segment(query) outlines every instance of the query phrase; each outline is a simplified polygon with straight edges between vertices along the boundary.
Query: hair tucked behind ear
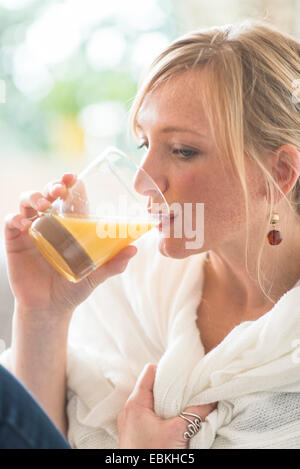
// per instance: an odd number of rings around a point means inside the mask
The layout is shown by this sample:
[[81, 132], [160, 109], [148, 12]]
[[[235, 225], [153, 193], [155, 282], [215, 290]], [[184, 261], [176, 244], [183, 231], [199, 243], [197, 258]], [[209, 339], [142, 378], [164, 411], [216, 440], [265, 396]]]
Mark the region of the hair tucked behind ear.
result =
[[[213, 137], [222, 157], [221, 163], [232, 170], [240, 182], [244, 192], [247, 233], [249, 226], [249, 198], [245, 170], [245, 158], [252, 158], [259, 166], [264, 174], [270, 202], [266, 207], [266, 224], [258, 256], [257, 273], [258, 281], [263, 291], [260, 275], [260, 262], [269, 226], [270, 216], [274, 208], [275, 190], [284, 195], [266, 165], [266, 155], [285, 144], [290, 144], [300, 151], [300, 42], [270, 25], [260, 21], [245, 21], [245, 22], [191, 32], [173, 42], [159, 55], [145, 75], [131, 109], [130, 122], [136, 135], [136, 118], [145, 96], [163, 82], [178, 74], [193, 69], [205, 69], [208, 78], [202, 92], [205, 106]], [[300, 178], [286, 198], [291, 210], [300, 215]], [[247, 264], [248, 241], [247, 235], [246, 246], [246, 266]]]

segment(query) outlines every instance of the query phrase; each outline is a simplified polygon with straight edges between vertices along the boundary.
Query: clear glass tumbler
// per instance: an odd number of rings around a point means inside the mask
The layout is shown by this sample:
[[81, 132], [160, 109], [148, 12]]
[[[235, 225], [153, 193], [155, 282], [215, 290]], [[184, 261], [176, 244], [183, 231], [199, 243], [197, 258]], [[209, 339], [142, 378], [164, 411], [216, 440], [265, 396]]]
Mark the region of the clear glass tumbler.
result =
[[39, 214], [30, 227], [29, 233], [41, 253], [54, 268], [70, 281], [78, 282], [116, 255], [119, 251], [140, 237], [154, 227], [160, 224], [164, 216], [169, 215], [169, 207], [162, 193], [151, 177], [131, 159], [121, 151], [110, 146], [84, 170], [78, 177], [75, 183], [69, 190], [65, 199], [59, 198], [53, 202], [50, 208]]

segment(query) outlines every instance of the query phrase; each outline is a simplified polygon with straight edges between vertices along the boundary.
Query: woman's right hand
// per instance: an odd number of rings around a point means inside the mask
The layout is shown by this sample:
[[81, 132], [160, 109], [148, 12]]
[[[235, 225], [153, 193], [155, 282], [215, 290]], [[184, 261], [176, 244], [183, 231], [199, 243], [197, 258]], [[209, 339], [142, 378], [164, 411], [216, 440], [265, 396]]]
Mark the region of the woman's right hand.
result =
[[47, 184], [43, 192], [32, 191], [20, 194], [20, 213], [8, 215], [5, 220], [5, 242], [7, 258], [9, 280], [16, 301], [16, 305], [23, 313], [55, 315], [70, 315], [79, 304], [84, 301], [97, 286], [108, 278], [124, 271], [130, 258], [136, 254], [137, 250], [135, 246], [127, 246], [112, 259], [100, 267], [78, 283], [73, 283], [67, 280], [50, 265], [40, 253], [28, 232], [33, 217], [49, 208], [52, 202], [59, 197], [65, 198], [69, 189], [76, 180], [76, 175], [65, 173], [61, 179]]

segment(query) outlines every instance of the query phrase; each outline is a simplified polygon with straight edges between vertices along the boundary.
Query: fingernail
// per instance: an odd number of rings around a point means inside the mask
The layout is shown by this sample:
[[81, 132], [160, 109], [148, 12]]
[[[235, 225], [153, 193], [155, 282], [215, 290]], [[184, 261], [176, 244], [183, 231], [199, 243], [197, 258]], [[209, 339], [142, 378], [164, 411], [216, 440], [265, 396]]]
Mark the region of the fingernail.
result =
[[39, 209], [45, 206], [47, 201], [44, 199], [42, 198], [37, 201], [37, 206]]
[[137, 248], [135, 248], [134, 252], [132, 249], [132, 251], [128, 256], [129, 259], [136, 255], [137, 251]]
[[45, 201], [44, 199], [39, 199], [36, 204], [38, 208], [40, 208], [44, 205]]
[[136, 253], [135, 251], [135, 253], [128, 255], [124, 260], [122, 264], [123, 266], [124, 264], [124, 266], [128, 264], [131, 259], [132, 258], [133, 258]]
[[24, 219], [20, 221], [20, 224], [24, 227], [26, 227], [28, 223], [28, 219]]
[[120, 265], [120, 269], [122, 270], [126, 268], [128, 263], [127, 259], [126, 261], [122, 262]]
[[63, 187], [62, 186], [62, 184], [58, 184], [60, 183], [53, 185], [52, 190], [53, 193], [55, 190], [55, 189]]
[[124, 260], [124, 264], [126, 262], [127, 263], [134, 257], [135, 253], [133, 254], [131, 254], [127, 256], [126, 260]]

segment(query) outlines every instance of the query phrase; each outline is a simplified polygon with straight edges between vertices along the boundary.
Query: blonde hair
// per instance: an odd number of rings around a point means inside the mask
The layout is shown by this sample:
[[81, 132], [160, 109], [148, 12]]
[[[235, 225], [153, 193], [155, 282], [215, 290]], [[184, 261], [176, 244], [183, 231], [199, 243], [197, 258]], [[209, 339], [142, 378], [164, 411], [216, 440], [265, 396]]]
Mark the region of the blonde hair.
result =
[[249, 218], [249, 197], [246, 183], [245, 164], [246, 156], [255, 160], [265, 175], [266, 187], [269, 195], [270, 205], [262, 242], [258, 257], [257, 274], [259, 284], [263, 290], [260, 274], [260, 263], [266, 235], [270, 228], [270, 217], [275, 205], [275, 191], [278, 190], [286, 199], [291, 209], [300, 216], [300, 177], [286, 198], [264, 163], [264, 155], [286, 144], [290, 144], [300, 151], [300, 98], [299, 94], [300, 82], [300, 43], [290, 36], [280, 32], [274, 27], [264, 22], [252, 20], [193, 32], [179, 38], [172, 43], [159, 55], [146, 72], [130, 110], [130, 124], [137, 137], [136, 125], [137, 115], [147, 94], [152, 91], [159, 85], [180, 73], [193, 69], [205, 69], [209, 75], [203, 96], [207, 99], [205, 107], [215, 143], [223, 160], [221, 164], [231, 168], [241, 184], [245, 198], [245, 209], [247, 224], [246, 257], [246, 266], [247, 261]]

